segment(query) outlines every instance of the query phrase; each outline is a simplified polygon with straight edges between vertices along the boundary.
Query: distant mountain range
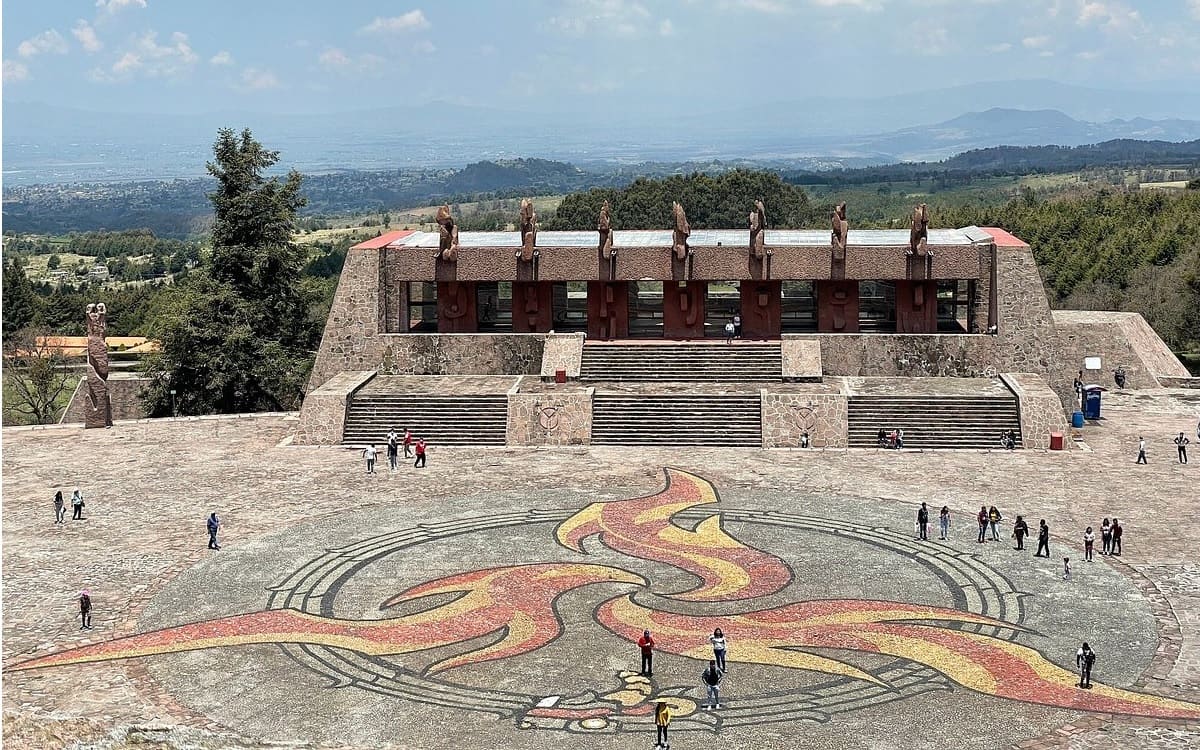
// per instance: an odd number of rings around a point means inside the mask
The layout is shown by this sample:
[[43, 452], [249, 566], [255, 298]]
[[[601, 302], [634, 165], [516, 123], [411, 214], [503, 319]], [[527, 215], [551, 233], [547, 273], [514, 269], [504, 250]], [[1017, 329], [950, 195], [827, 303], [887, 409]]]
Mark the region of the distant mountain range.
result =
[[5, 185], [191, 177], [202, 175], [218, 127], [250, 127], [259, 139], [282, 154], [282, 165], [313, 174], [350, 170], [457, 168], [473, 162], [532, 156], [569, 162], [584, 168], [657, 162], [736, 160], [764, 166], [811, 170], [860, 167], [903, 161], [943, 159], [963, 151], [1001, 145], [1075, 145], [1122, 138], [1180, 141], [1200, 138], [1200, 91], [1108, 91], [1045, 81], [1007, 81], [880, 97], [821, 96], [775, 102], [669, 101], [649, 112], [632, 112], [615, 96], [558, 102], [556, 113], [430, 102], [398, 105], [357, 112], [306, 114], [219, 112], [190, 115], [86, 112], [38, 103], [5, 101], [3, 154]]

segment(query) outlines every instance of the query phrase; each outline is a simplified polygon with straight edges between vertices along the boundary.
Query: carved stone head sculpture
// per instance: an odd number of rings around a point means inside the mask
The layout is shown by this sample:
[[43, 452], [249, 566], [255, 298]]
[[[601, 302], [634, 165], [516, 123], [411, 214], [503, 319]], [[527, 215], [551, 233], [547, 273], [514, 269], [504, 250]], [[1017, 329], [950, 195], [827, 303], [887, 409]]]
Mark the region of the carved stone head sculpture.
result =
[[673, 202], [672, 208], [673, 224], [673, 249], [677, 260], [684, 260], [689, 253], [688, 240], [690, 229], [683, 207], [677, 202]]
[[910, 245], [908, 253], [924, 257], [927, 252], [928, 226], [929, 220], [927, 204], [922, 203], [915, 208], [912, 216], [910, 234]]
[[605, 200], [602, 205], [599, 216], [598, 224], [599, 240], [599, 249], [604, 260], [611, 260], [614, 251], [613, 246], [609, 200]]
[[104, 303], [93, 303], [87, 305], [85, 314], [87, 329], [87, 335], [90, 337], [98, 337], [103, 338], [106, 334], [106, 307]]
[[520, 206], [519, 225], [522, 248], [520, 256], [523, 261], [531, 261], [535, 253], [537, 226], [537, 218], [531, 199], [522, 199]]
[[766, 221], [765, 216], [765, 208], [762, 200], [757, 200], [754, 209], [749, 215], [750, 235], [750, 249], [754, 258], [760, 260], [765, 256], [765, 243], [764, 234]]
[[451, 215], [449, 205], [444, 205], [438, 209], [435, 220], [439, 227], [440, 238], [439, 243], [439, 253], [441, 258], [448, 262], [456, 262], [458, 250], [458, 229]]
[[846, 211], [846, 202], [837, 204], [831, 218], [832, 230], [831, 241], [834, 257], [840, 260], [844, 259], [848, 236], [848, 223]]

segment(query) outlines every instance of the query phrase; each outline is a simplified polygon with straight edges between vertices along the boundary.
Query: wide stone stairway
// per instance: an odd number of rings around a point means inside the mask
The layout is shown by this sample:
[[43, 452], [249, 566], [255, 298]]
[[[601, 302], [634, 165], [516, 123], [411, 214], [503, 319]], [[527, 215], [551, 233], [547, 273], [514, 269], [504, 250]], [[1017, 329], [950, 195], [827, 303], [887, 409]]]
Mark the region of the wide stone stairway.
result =
[[401, 434], [407, 429], [431, 445], [504, 445], [506, 441], [507, 419], [507, 389], [517, 378], [463, 378], [464, 383], [451, 378], [390, 377], [380, 376], [354, 395], [349, 405], [342, 443], [347, 444], [385, 443], [388, 430], [394, 429]]
[[593, 398], [592, 445], [730, 446], [761, 447], [761, 399], [759, 393], [604, 393], [598, 388]]
[[625, 343], [588, 342], [583, 348], [580, 379], [586, 381], [631, 382], [716, 382], [723, 383], [779, 381], [783, 372], [780, 343], [738, 341], [728, 345], [722, 340], [713, 342]]
[[858, 392], [850, 395], [848, 406], [849, 446], [854, 447], [874, 447], [878, 445], [878, 430], [903, 429], [905, 448], [940, 449], [1002, 449], [1001, 440], [1003, 434], [1011, 429], [1016, 435], [1016, 448], [1022, 448], [1022, 441], [1018, 402], [1016, 396], [995, 381], [981, 380], [976, 393], [968, 393], [973, 379], [960, 379], [955, 393], [902, 393]]

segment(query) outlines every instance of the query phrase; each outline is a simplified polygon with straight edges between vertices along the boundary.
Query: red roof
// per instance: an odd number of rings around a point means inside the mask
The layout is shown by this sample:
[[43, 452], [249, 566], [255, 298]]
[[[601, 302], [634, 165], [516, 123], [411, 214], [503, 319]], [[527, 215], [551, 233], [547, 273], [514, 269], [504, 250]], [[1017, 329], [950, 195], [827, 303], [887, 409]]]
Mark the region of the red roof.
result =
[[1021, 240], [1010, 233], [1002, 229], [991, 227], [981, 227], [981, 229], [991, 235], [995, 243], [999, 247], [1025, 247], [1029, 244]]
[[365, 241], [355, 245], [350, 249], [377, 249], [388, 245], [413, 233], [417, 230], [396, 230]]

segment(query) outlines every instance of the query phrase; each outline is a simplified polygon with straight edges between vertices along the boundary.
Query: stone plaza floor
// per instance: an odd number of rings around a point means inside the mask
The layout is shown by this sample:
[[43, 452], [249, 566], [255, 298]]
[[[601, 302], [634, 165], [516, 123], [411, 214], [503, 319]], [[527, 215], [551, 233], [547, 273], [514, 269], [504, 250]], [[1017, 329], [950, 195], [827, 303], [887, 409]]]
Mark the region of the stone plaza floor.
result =
[[[1181, 430], [1195, 441], [1200, 391], [1106, 393], [1104, 421], [1084, 428], [1082, 449], [1067, 452], [679, 449], [430, 449], [428, 467], [367, 475], [356, 451], [288, 445], [296, 420], [287, 416], [122, 423], [110, 430], [6, 429], [3, 434], [3, 687], [6, 747], [155, 747], [260, 747], [262, 742], [335, 747], [651, 748], [656, 702], [672, 706], [671, 744], [676, 748], [1179, 748], [1200, 746], [1200, 540], [1190, 524], [1200, 502], [1200, 463], [1179, 466], [1170, 439]], [[705, 709], [700, 680], [714, 623], [730, 638], [721, 710]], [[1125, 528], [1123, 556], [1083, 562], [1082, 530], [1115, 515]], [[1007, 533], [1017, 514], [1052, 527], [1050, 559], [1015, 551]], [[1097, 648], [1096, 689], [1087, 693], [1068, 684], [1080, 640]], [[87, 497], [85, 520], [53, 525], [52, 496], [79, 486]], [[975, 514], [983, 503], [1004, 512], [1001, 542], [976, 543]], [[660, 645], [652, 678], [641, 678], [634, 639], [647, 624]], [[94, 598], [94, 630], [80, 631], [75, 597], [86, 587]], [[221, 552], [206, 550], [205, 518], [214, 510], [222, 517]], [[931, 541], [914, 539], [915, 510], [924, 500], [932, 511]], [[943, 504], [952, 510], [950, 541], [937, 541], [936, 514]], [[1139, 434], [1149, 441], [1149, 466], [1134, 465]], [[1063, 556], [1071, 557], [1073, 578], [1062, 580]]]

